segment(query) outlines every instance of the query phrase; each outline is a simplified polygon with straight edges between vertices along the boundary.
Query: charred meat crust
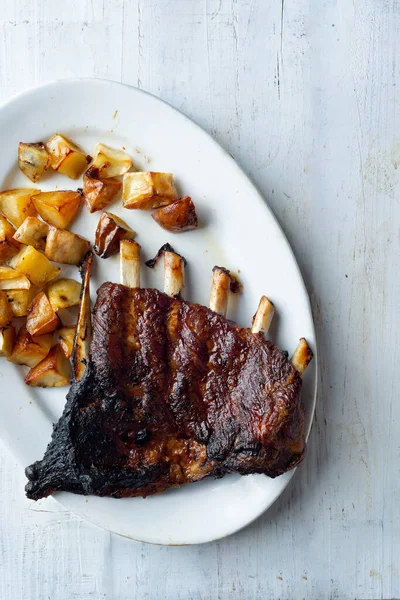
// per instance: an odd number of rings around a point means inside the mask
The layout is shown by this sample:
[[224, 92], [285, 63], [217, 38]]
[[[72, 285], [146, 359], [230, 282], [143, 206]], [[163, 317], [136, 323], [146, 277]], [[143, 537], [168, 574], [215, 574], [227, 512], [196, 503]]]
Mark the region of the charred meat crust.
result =
[[262, 336], [241, 328], [205, 307], [178, 300], [152, 289], [131, 289], [107, 282], [99, 290], [93, 318], [91, 353], [83, 380], [72, 385], [63, 415], [56, 425], [44, 458], [27, 468], [27, 497], [37, 499], [59, 490], [83, 494], [120, 497], [149, 495], [212, 475], [218, 477], [230, 472], [245, 474], [260, 473], [275, 477], [296, 466], [304, 456], [304, 414], [300, 399], [301, 379], [282, 351]]

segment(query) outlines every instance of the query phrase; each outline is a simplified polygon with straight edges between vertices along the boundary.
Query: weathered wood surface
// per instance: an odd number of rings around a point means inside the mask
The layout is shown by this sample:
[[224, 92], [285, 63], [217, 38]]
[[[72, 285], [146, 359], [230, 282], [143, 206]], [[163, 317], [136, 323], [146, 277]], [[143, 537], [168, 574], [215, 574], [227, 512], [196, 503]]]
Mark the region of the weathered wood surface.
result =
[[399, 105], [399, 55], [400, 3], [396, 0], [120, 0], [110, 2], [90, 0], [1, 0], [0, 101], [44, 81], [73, 76], [105, 77], [136, 85], [167, 100], [208, 130], [237, 159], [265, 196], [287, 234], [301, 266], [312, 300], [320, 345], [320, 383], [317, 414], [311, 437], [308, 458], [284, 494], [260, 520], [232, 538], [201, 547], [169, 548], [133, 543], [91, 526], [50, 501], [35, 504], [23, 498], [24, 477], [6, 450], [0, 446], [0, 599], [5, 600], [172, 599], [314, 600], [400, 598], [400, 397], [398, 380], [400, 304], [399, 249], [400, 240], [399, 175], [400, 154]]

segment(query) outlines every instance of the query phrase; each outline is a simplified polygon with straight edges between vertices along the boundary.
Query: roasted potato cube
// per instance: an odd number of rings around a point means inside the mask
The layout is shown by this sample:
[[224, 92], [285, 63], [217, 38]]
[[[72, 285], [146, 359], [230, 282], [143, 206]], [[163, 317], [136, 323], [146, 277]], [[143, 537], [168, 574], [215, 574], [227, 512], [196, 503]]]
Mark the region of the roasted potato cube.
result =
[[0, 290], [27, 290], [31, 287], [31, 283], [27, 277], [23, 274], [13, 268], [4, 266], [0, 266]]
[[33, 367], [46, 357], [51, 347], [53, 335], [52, 333], [41, 336], [36, 336], [32, 337], [27, 330], [25, 326], [22, 326], [17, 335], [16, 341], [11, 354], [8, 359], [10, 361], [17, 364]]
[[176, 201], [178, 197], [174, 182], [174, 176], [170, 173], [144, 172], [125, 173], [123, 180], [123, 190], [122, 194], [123, 206], [130, 209], [152, 209], [157, 208], [171, 204]]
[[11, 326], [0, 329], [0, 356], [5, 356], [9, 357], [11, 355], [15, 339], [15, 327]]
[[26, 327], [31, 336], [38, 336], [53, 332], [60, 324], [60, 319], [56, 314], [45, 293], [41, 291], [33, 300], [28, 309], [28, 314], [26, 322]]
[[64, 264], [78, 265], [82, 260], [85, 255], [90, 249], [90, 242], [78, 235], [69, 231], [52, 227], [51, 227], [46, 240], [45, 253], [48, 258], [53, 261]]
[[28, 315], [28, 308], [32, 301], [38, 294], [41, 290], [35, 286], [31, 286], [28, 290], [23, 289], [11, 290], [4, 290], [6, 295], [12, 312], [14, 317], [22, 317]]
[[62, 278], [50, 283], [47, 288], [47, 294], [51, 305], [54, 311], [57, 311], [64, 308], [68, 308], [75, 305], [79, 305], [80, 301], [81, 283], [71, 279], [66, 278]]
[[91, 162], [91, 157], [83, 153], [79, 147], [70, 140], [60, 134], [56, 134], [49, 139], [46, 146], [50, 155], [51, 167], [55, 170], [73, 179], [77, 179], [82, 174], [86, 167]]
[[18, 165], [20, 169], [31, 181], [35, 183], [40, 179], [44, 172], [50, 165], [50, 157], [43, 143], [42, 142], [36, 143], [26, 143], [20, 142], [18, 146]]
[[162, 227], [168, 231], [173, 232], [180, 232], [197, 229], [198, 221], [194, 204], [190, 197], [187, 196], [165, 207], [159, 209], [152, 214], [153, 219]]
[[57, 276], [61, 270], [50, 262], [46, 256], [31, 246], [24, 246], [15, 257], [12, 258], [9, 263], [11, 267], [27, 276], [31, 282], [40, 287]]
[[13, 318], [12, 310], [10, 308], [6, 294], [2, 291], [0, 291], [0, 328], [5, 327], [10, 324]]
[[131, 159], [127, 153], [121, 150], [113, 148], [101, 143], [97, 143], [95, 150], [95, 153], [93, 162], [93, 166], [100, 170], [100, 178], [108, 178], [122, 175], [130, 169], [132, 165]]
[[73, 349], [74, 341], [75, 334], [76, 328], [72, 326], [67, 326], [59, 329], [58, 331], [59, 343], [68, 359], [71, 358]]
[[52, 348], [47, 356], [37, 365], [29, 371], [25, 378], [25, 383], [30, 386], [47, 387], [57, 387], [69, 385], [72, 374], [72, 370], [71, 365], [60, 344], [57, 344]]
[[38, 250], [45, 250], [46, 239], [49, 229], [49, 225], [36, 217], [27, 217], [25, 220], [14, 234], [14, 240], [23, 244], [32, 246]]
[[33, 203], [33, 197], [41, 192], [40, 190], [27, 188], [19, 188], [6, 191], [0, 193], [0, 209], [8, 220], [17, 228], [21, 225], [28, 216], [35, 216], [37, 213], [36, 209]]
[[15, 229], [8, 221], [4, 216], [0, 214], [0, 263], [4, 263], [17, 253], [20, 247], [19, 242], [14, 239], [13, 236], [15, 233]]
[[34, 197], [34, 204], [37, 211], [44, 221], [56, 227], [63, 229], [67, 229], [75, 217], [81, 206], [82, 202], [82, 197], [79, 192], [69, 191], [55, 191], [51, 192], [44, 192], [39, 194]]
[[106, 258], [118, 252], [121, 239], [130, 239], [134, 237], [135, 233], [122, 219], [111, 213], [103, 212], [101, 216], [96, 230], [94, 250], [99, 257]]
[[83, 193], [87, 207], [91, 213], [106, 207], [113, 201], [120, 191], [123, 183], [115, 179], [100, 179], [99, 174], [99, 169], [92, 166], [85, 173], [83, 179]]

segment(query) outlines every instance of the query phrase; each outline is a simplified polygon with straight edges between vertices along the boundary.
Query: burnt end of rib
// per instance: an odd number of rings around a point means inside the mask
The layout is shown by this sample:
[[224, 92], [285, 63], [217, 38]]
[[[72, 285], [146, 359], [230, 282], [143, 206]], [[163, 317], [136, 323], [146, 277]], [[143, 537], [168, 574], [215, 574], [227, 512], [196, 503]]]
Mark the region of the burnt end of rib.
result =
[[53, 430], [52, 439], [48, 446], [43, 460], [36, 462], [25, 469], [25, 473], [28, 480], [26, 487], [26, 497], [36, 500], [42, 497], [46, 497], [56, 491], [67, 489], [76, 493], [85, 494], [83, 483], [77, 475], [77, 470], [74, 461], [74, 451], [69, 434], [69, 424], [71, 420], [71, 414], [74, 409], [75, 400], [77, 391], [83, 387], [83, 381], [72, 387], [67, 397], [67, 403], [62, 417], [55, 426]]
[[296, 466], [304, 456], [304, 414], [300, 399], [301, 379], [281, 350], [258, 334], [254, 335], [204, 307], [168, 297], [156, 290], [128, 288], [108, 282], [100, 288], [93, 316], [93, 334], [90, 356], [84, 378], [73, 385], [68, 395], [65, 411], [55, 428], [44, 458], [28, 469], [27, 496], [36, 499], [58, 490], [103, 496], [121, 497], [153, 494], [210, 476], [220, 477], [229, 472], [261, 473], [274, 477]]

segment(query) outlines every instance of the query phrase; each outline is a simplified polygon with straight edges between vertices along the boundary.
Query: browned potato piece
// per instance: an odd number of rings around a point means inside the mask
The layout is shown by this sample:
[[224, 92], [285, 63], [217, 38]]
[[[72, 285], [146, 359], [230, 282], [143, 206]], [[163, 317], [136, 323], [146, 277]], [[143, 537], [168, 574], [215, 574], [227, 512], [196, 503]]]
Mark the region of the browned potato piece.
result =
[[28, 309], [28, 314], [26, 322], [26, 327], [31, 336], [38, 336], [53, 332], [60, 325], [60, 321], [48, 299], [44, 292], [40, 292], [33, 300]]
[[72, 370], [71, 365], [59, 343], [52, 348], [47, 356], [37, 365], [29, 371], [25, 378], [25, 382], [27, 385], [40, 387], [57, 387], [69, 385], [72, 374]]
[[14, 240], [23, 244], [32, 246], [38, 250], [45, 250], [46, 239], [49, 229], [49, 225], [36, 217], [27, 217], [25, 220], [14, 234]]
[[32, 246], [24, 246], [15, 257], [13, 257], [9, 263], [11, 267], [27, 276], [31, 282], [40, 287], [57, 276], [61, 270], [50, 262], [45, 255], [38, 251]]
[[135, 233], [122, 219], [111, 213], [107, 212], [103, 212], [101, 216], [96, 230], [94, 250], [99, 257], [106, 258], [118, 252], [121, 239], [130, 239], [134, 237]]
[[168, 231], [173, 232], [180, 232], [197, 229], [198, 221], [194, 203], [189, 196], [187, 196], [165, 207], [159, 209], [152, 214], [153, 219], [162, 227]]
[[178, 197], [174, 182], [174, 177], [172, 173], [149, 172], [134, 172], [125, 174], [123, 180], [123, 189], [122, 198], [124, 207], [131, 209], [153, 209], [168, 205], [176, 201]]
[[32, 285], [28, 278], [23, 274], [11, 267], [7, 266], [0, 266], [0, 290], [29, 290]]
[[34, 198], [34, 204], [37, 211], [44, 221], [56, 227], [63, 229], [67, 229], [75, 217], [81, 206], [82, 198], [80, 192], [68, 191], [54, 191], [52, 192], [45, 192], [37, 194]]
[[46, 240], [45, 253], [48, 258], [53, 261], [64, 264], [78, 265], [82, 260], [85, 255], [90, 249], [90, 242], [78, 235], [69, 231], [52, 227], [51, 227]]
[[4, 216], [0, 214], [0, 263], [4, 263], [17, 253], [21, 245], [12, 237], [15, 233], [15, 229], [7, 220]]
[[39, 194], [40, 190], [28, 188], [19, 188], [6, 191], [0, 193], [0, 209], [8, 220], [17, 228], [23, 223], [26, 217], [31, 216], [35, 216], [37, 212], [32, 200], [33, 196]]
[[20, 169], [32, 182], [36, 183], [41, 177], [50, 164], [50, 157], [43, 143], [42, 142], [36, 143], [26, 143], [20, 142], [18, 146], [18, 165]]
[[9, 305], [6, 294], [2, 291], [0, 291], [0, 328], [5, 327], [11, 323], [13, 316], [12, 311]]
[[79, 147], [70, 140], [60, 134], [56, 134], [48, 140], [46, 147], [50, 155], [51, 165], [52, 168], [62, 174], [66, 175], [72, 179], [76, 179], [82, 174], [86, 167], [91, 162], [91, 157], [83, 153]]
[[35, 286], [31, 286], [31, 288], [27, 290], [23, 289], [11, 290], [4, 290], [8, 300], [8, 302], [14, 317], [22, 317], [28, 315], [28, 308], [32, 301], [37, 295], [41, 291]]
[[12, 325], [4, 328], [0, 329], [0, 356], [5, 356], [9, 357], [11, 354], [15, 339], [15, 329]]
[[0, 266], [0, 290], [29, 290], [31, 286], [31, 282], [29, 280], [25, 275], [14, 269], [10, 267], [6, 266]]
[[59, 337], [59, 343], [68, 359], [71, 358], [72, 354], [76, 327], [71, 326], [67, 326], [59, 329], [57, 333]]
[[91, 213], [106, 207], [116, 198], [122, 187], [122, 182], [115, 179], [100, 179], [99, 174], [99, 169], [93, 166], [85, 172], [83, 179], [83, 193], [87, 207]]
[[57, 311], [64, 308], [68, 308], [72, 306], [79, 305], [80, 301], [81, 283], [71, 279], [65, 278], [55, 280], [49, 284], [47, 290], [49, 301], [54, 311]]
[[53, 335], [49, 334], [32, 337], [27, 330], [25, 326], [22, 326], [17, 335], [16, 341], [11, 354], [8, 359], [10, 361], [14, 363], [31, 367], [36, 366], [39, 362], [45, 358], [49, 351], [51, 346]]
[[121, 150], [113, 148], [101, 143], [97, 143], [95, 150], [95, 153], [93, 162], [93, 166], [100, 170], [100, 177], [103, 179], [122, 175], [130, 169], [132, 165], [131, 159], [127, 153]]

